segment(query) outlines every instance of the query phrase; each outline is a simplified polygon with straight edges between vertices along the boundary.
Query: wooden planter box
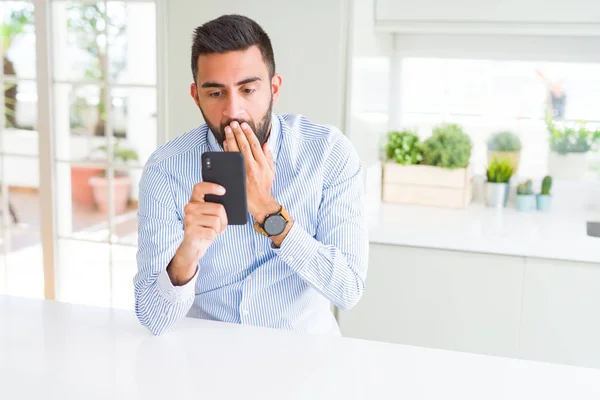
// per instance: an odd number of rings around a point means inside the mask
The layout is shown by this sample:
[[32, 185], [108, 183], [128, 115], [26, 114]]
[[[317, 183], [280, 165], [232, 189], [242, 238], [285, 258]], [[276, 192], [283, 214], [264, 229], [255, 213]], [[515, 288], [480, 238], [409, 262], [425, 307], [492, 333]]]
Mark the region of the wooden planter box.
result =
[[395, 203], [453, 208], [465, 208], [470, 204], [472, 196], [471, 170], [470, 166], [460, 169], [450, 169], [421, 165], [414, 165], [406, 166], [394, 163], [385, 163], [383, 167], [382, 201], [388, 203]]

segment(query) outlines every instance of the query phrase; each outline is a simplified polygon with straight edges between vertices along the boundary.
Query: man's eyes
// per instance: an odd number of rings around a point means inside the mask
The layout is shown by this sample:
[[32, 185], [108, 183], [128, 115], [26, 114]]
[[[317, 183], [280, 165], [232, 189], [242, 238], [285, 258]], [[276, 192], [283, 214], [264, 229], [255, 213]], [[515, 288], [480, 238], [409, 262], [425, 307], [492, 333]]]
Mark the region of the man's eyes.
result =
[[[213, 98], [218, 98], [223, 96], [223, 91], [217, 91], [215, 92], [210, 92], [208, 95]], [[255, 92], [256, 90], [256, 88], [244, 88], [240, 91], [244, 94], [251, 94]]]

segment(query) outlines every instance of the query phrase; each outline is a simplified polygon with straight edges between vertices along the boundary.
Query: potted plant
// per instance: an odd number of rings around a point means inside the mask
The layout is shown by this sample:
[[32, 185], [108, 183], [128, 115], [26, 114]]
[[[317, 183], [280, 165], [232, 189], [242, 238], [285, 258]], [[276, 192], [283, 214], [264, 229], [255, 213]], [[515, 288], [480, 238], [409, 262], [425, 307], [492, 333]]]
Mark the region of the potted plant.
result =
[[465, 168], [469, 165], [472, 149], [471, 139], [458, 124], [443, 124], [434, 128], [432, 136], [425, 140], [423, 147], [423, 164], [449, 169], [460, 169]]
[[551, 207], [551, 202], [552, 198], [550, 192], [552, 184], [552, 178], [549, 176], [545, 176], [542, 181], [541, 191], [536, 197], [536, 206], [538, 211], [549, 211]]
[[512, 162], [514, 171], [517, 171], [520, 163], [521, 142], [519, 137], [510, 131], [500, 131], [491, 136], [487, 143], [488, 153], [488, 160], [491, 160], [495, 158], [499, 159], [503, 159], [505, 158]]
[[411, 131], [390, 132], [385, 150], [386, 158], [383, 169], [382, 198], [384, 202], [459, 208], [465, 208], [471, 201], [471, 180], [469, 160], [471, 155], [472, 145], [469, 137], [460, 126], [453, 124], [443, 124], [435, 127], [432, 136], [422, 143], [415, 132]]
[[509, 183], [514, 171], [512, 164], [509, 160], [505, 159], [500, 160], [495, 158], [490, 162], [486, 174], [487, 181], [486, 184], [486, 203], [489, 207], [504, 208], [506, 205], [508, 199], [509, 187]]
[[596, 149], [600, 141], [600, 130], [591, 130], [584, 122], [574, 123], [559, 122], [551, 120], [547, 120], [547, 125], [549, 133], [550, 151], [548, 162], [549, 175], [553, 176], [560, 179], [579, 180], [585, 177], [588, 172], [589, 166], [588, 153], [592, 150]]
[[517, 186], [516, 207], [518, 211], [530, 212], [534, 209], [535, 197], [532, 186], [532, 182], [530, 179], [525, 182], [521, 183]]
[[[113, 181], [114, 195], [114, 210], [116, 216], [124, 212], [130, 199], [131, 180], [127, 171], [115, 169]], [[93, 191], [95, 203], [100, 211], [107, 212], [108, 206], [108, 179], [104, 170], [101, 173], [90, 178], [89, 181]], [[122, 145], [117, 141], [113, 147], [113, 160], [125, 164], [129, 162], [138, 160], [138, 154], [132, 149]], [[106, 154], [108, 148], [105, 146], [101, 146], [96, 149]]]

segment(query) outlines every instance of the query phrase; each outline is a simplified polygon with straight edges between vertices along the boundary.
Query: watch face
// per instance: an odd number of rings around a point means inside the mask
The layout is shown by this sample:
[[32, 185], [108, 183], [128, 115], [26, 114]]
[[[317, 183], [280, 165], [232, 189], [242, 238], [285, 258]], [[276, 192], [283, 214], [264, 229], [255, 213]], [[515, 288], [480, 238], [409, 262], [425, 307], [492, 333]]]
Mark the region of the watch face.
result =
[[280, 215], [274, 215], [267, 218], [264, 223], [264, 229], [266, 233], [270, 236], [276, 236], [280, 234], [285, 230], [286, 222], [284, 218]]

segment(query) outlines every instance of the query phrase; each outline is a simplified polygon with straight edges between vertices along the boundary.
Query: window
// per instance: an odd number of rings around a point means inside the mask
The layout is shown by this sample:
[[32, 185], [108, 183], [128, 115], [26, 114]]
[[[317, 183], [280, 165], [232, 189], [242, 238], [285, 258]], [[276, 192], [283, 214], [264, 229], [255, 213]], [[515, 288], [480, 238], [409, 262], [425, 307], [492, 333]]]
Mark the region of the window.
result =
[[[95, 305], [133, 308], [132, 279], [136, 271], [135, 255], [137, 247], [137, 190], [143, 166], [158, 144], [156, 2], [151, 0], [119, 1], [51, 1], [48, 9], [44, 2], [0, 1], [1, 19], [4, 25], [4, 74], [0, 76], [5, 86], [5, 115], [0, 133], [1, 185], [2, 211], [2, 237], [0, 244], [0, 293], [39, 297], [44, 297], [44, 283], [49, 286], [44, 274], [43, 249], [57, 255], [56, 265], [44, 266], [55, 272], [58, 300]], [[46, 214], [40, 204], [50, 204], [53, 199], [43, 199], [40, 190], [40, 176], [47, 166], [40, 165], [40, 154], [48, 155], [54, 167], [53, 186], [55, 209]], [[36, 35], [43, 35], [52, 31], [49, 60], [36, 55]], [[48, 70], [52, 66], [51, 87], [40, 88], [35, 75], [37, 70]], [[52, 124], [54, 152], [50, 154], [50, 147], [36, 132]], [[52, 122], [38, 120], [37, 106], [51, 107]], [[54, 223], [55, 239], [42, 241], [41, 227]], [[52, 93], [52, 100], [36, 98], [39, 89]], [[49, 26], [45, 18], [35, 19], [36, 12], [48, 16]]]
[[[460, 123], [470, 135], [474, 143], [472, 161], [475, 173], [484, 174], [487, 161], [487, 139], [492, 133], [503, 130], [510, 130], [519, 136], [523, 145], [518, 176], [540, 178], [549, 172], [549, 134], [545, 119], [548, 112], [563, 125], [578, 127], [584, 123], [588, 130], [593, 131], [600, 128], [600, 63], [568, 63], [507, 60], [455, 59], [408, 57], [402, 60], [401, 87], [402, 123], [407, 126], [416, 128], [421, 136], [429, 136], [433, 125], [443, 122]], [[589, 169], [580, 178], [593, 177], [598, 173], [598, 155], [591, 152], [589, 156]]]

